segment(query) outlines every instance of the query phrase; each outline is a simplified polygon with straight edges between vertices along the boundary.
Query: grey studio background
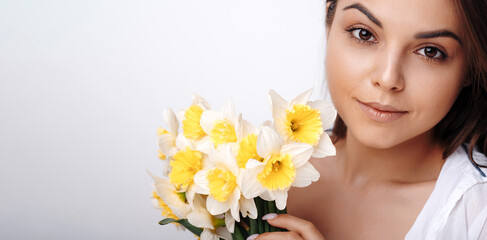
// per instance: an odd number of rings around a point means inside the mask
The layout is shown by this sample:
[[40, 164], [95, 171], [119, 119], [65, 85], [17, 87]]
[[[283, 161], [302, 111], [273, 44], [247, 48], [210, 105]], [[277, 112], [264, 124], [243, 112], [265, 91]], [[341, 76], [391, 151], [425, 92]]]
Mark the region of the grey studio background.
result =
[[272, 88], [288, 99], [315, 85], [315, 98], [320, 96], [319, 86], [323, 78], [324, 40], [324, 0], [318, 0], [114, 0], [0, 0], [0, 239], [195, 239], [189, 232], [177, 232], [174, 226], [159, 227], [160, 211], [153, 208], [150, 198], [152, 181], [146, 173], [147, 169], [160, 175], [161, 162], [157, 157], [156, 130], [162, 123], [162, 110], [169, 107], [179, 111], [191, 104], [190, 94], [194, 92], [206, 98], [214, 108], [219, 109], [225, 100], [233, 98], [238, 111], [255, 124], [271, 118], [267, 92]]

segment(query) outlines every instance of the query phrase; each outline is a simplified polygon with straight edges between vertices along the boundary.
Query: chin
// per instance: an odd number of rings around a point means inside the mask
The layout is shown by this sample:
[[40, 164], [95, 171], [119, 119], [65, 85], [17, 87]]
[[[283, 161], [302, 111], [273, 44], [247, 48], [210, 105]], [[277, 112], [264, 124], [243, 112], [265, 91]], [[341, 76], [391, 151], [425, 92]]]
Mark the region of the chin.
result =
[[354, 131], [354, 129], [347, 129], [347, 136], [353, 137], [357, 141], [363, 145], [370, 148], [379, 149], [386, 150], [384, 149], [389, 149], [406, 142], [415, 136], [404, 136], [401, 132], [393, 131], [385, 129], [368, 129], [368, 132], [363, 128], [358, 131]]

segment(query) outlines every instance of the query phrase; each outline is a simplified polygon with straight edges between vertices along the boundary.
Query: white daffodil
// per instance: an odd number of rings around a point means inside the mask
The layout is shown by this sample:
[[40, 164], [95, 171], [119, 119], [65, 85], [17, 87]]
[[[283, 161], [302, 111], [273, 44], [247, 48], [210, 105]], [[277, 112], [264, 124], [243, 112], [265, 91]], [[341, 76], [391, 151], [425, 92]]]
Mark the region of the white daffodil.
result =
[[154, 184], [156, 193], [166, 205], [170, 208], [176, 219], [184, 219], [191, 210], [186, 198], [186, 194], [183, 192], [178, 192], [173, 184], [172, 185], [168, 179], [158, 177], [149, 172], [149, 174], [155, 182]]
[[222, 111], [208, 110], [203, 112], [200, 123], [202, 128], [207, 135], [202, 140], [198, 145], [198, 149], [203, 152], [208, 153], [213, 149], [218, 147], [219, 145], [229, 143], [236, 144], [237, 140], [237, 128], [239, 128], [237, 118], [233, 104], [232, 100], [228, 100], [224, 105], [221, 110]]
[[159, 157], [162, 161], [174, 155], [177, 151], [176, 147], [175, 142], [178, 132], [179, 124], [175, 115], [172, 109], [165, 109], [163, 113], [163, 119], [168, 128], [167, 130], [161, 127], [160, 126], [157, 131], [158, 139], [159, 153]]
[[[256, 217], [257, 211], [254, 201], [252, 199], [248, 200], [242, 198], [238, 179], [240, 171], [230, 145], [225, 144], [216, 149], [212, 150], [208, 158], [209, 163], [208, 167], [200, 171], [195, 175], [194, 180], [197, 187], [195, 191], [201, 194], [208, 195], [206, 204], [209, 212], [213, 215], [225, 214], [225, 220], [228, 231], [233, 232], [235, 221], [240, 221], [239, 210], [245, 216]], [[242, 202], [242, 209], [239, 208]]]
[[205, 163], [206, 155], [200, 151], [194, 150], [191, 147], [187, 146], [183, 149], [178, 151], [172, 158], [170, 162], [170, 171], [168, 175], [170, 182], [175, 185], [176, 190], [179, 192], [185, 192], [190, 207], [193, 203], [193, 199], [195, 194], [195, 190], [194, 177], [197, 172], [203, 169]]
[[312, 156], [314, 157], [321, 158], [326, 156], [335, 155], [335, 149], [328, 134], [324, 131], [331, 128], [336, 117], [337, 113], [332, 104], [323, 100], [312, 101], [308, 101], [313, 89], [309, 89], [295, 98], [290, 102], [288, 102], [275, 92], [272, 89], [269, 94], [272, 108], [272, 113], [275, 127], [279, 134], [284, 138], [285, 142], [291, 142], [306, 143], [312, 145], [314, 149]]
[[[177, 220], [186, 218], [189, 213], [190, 213], [191, 209], [187, 201], [185, 193], [177, 192], [173, 184], [170, 183], [168, 179], [157, 177], [152, 174], [148, 172], [155, 182], [154, 185], [155, 189], [152, 195], [152, 201], [155, 207], [162, 209], [162, 216], [169, 218], [172, 218]], [[186, 229], [179, 224], [176, 224], [178, 230], [183, 230]]]
[[247, 164], [246, 169], [242, 169], [240, 181], [242, 192], [245, 198], [250, 199], [259, 196], [268, 201], [275, 200], [277, 208], [281, 210], [286, 207], [287, 193], [291, 186], [298, 187], [305, 187], [318, 180], [320, 175], [318, 171], [308, 162], [313, 152], [313, 148], [310, 144], [292, 142], [284, 145], [281, 137], [273, 128], [264, 125], [260, 130], [257, 140], [257, 149], [258, 155], [264, 158], [263, 162], [254, 159], [250, 159]]
[[206, 202], [203, 196], [197, 194], [194, 198], [194, 203], [192, 211], [188, 214], [187, 218], [189, 223], [199, 228], [203, 228], [203, 231], [200, 236], [201, 240], [218, 240], [219, 238], [228, 239], [232, 239], [230, 232], [225, 227], [225, 222], [222, 214], [218, 217], [213, 216], [206, 208]]
[[206, 100], [199, 96], [193, 93], [192, 98], [193, 100], [191, 106], [184, 111], [179, 113], [180, 118], [182, 122], [182, 128], [184, 136], [188, 139], [196, 143], [203, 138], [206, 134], [201, 126], [200, 122], [202, 115], [206, 110], [210, 109], [210, 107]]

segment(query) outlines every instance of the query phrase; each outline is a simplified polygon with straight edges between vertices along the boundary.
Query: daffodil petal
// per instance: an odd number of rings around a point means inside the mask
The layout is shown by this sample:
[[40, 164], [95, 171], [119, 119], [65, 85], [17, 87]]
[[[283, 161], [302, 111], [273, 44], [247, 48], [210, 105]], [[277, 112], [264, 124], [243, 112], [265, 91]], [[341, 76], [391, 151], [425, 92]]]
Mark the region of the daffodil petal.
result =
[[248, 135], [254, 132], [255, 128], [251, 123], [243, 119], [241, 113], [238, 117], [238, 119], [236, 127], [236, 134], [239, 141], [246, 137]]
[[272, 192], [268, 191], [265, 191], [258, 196], [265, 200], [268, 201], [274, 201], [275, 199], [274, 194], [273, 196]]
[[177, 149], [186, 149], [188, 147], [192, 149], [193, 149], [193, 144], [185, 137], [183, 133], [179, 133], [176, 138], [175, 141], [175, 145]]
[[244, 218], [248, 216], [253, 219], [256, 219], [258, 214], [257, 207], [256, 209], [255, 201], [252, 199], [247, 199], [243, 197], [241, 198], [240, 199], [240, 211], [242, 214], [242, 215]]
[[319, 178], [320, 174], [314, 167], [311, 163], [307, 162], [303, 166], [296, 170], [296, 175], [295, 180], [292, 185], [294, 187], [305, 187], [309, 186], [312, 182], [316, 182]]
[[205, 228], [201, 234], [200, 239], [203, 240], [219, 240], [219, 237], [209, 229], [207, 228]]
[[313, 89], [314, 88], [311, 88], [307, 90], [299, 95], [290, 102], [290, 104], [291, 106], [297, 104], [301, 104], [306, 105], [312, 93]]
[[225, 103], [222, 108], [222, 112], [223, 118], [227, 119], [228, 120], [229, 120], [234, 126], [237, 120], [235, 112], [234, 104], [232, 99], [231, 99], [226, 102]]
[[[209, 215], [209, 213], [206, 209], [206, 201], [203, 197], [202, 195], [195, 195], [193, 199], [193, 203], [194, 209], [195, 211], [200, 210], [205, 210]], [[212, 224], [211, 226], [213, 226]]]
[[214, 144], [209, 136], [205, 136], [200, 140], [198, 141], [196, 145], [196, 149], [201, 152], [208, 154], [213, 150], [215, 149]]
[[230, 232], [226, 229], [228, 228], [222, 227], [220, 227], [215, 230], [215, 231], [219, 237], [224, 239], [225, 240], [232, 240], [232, 236]]
[[175, 153], [176, 155], [177, 150], [175, 146], [175, 138], [173, 134], [171, 133], [167, 133], [165, 134], [164, 134], [157, 136], [158, 144], [159, 148], [163, 154], [169, 157], [174, 155]]
[[283, 210], [286, 206], [287, 198], [288, 198], [288, 194], [287, 190], [283, 191], [274, 191], [273, 194], [275, 197], [276, 205], [279, 210]]
[[233, 215], [229, 213], [231, 212], [226, 212], [225, 215], [225, 223], [227, 230], [231, 233], [235, 232], [234, 231], [235, 223], [235, 219], [231, 216]]
[[170, 165], [170, 161], [163, 161], [162, 164], [161, 169], [162, 167], [162, 175], [167, 178], [169, 173], [170, 173], [171, 168]]
[[168, 108], [169, 109], [165, 109], [163, 113], [163, 119], [166, 123], [168, 125], [169, 131], [173, 134], [177, 134], [178, 132], [179, 124], [175, 115], [172, 109]]
[[210, 214], [215, 215], [222, 214], [229, 210], [230, 208], [228, 201], [224, 202], [223, 203], [216, 200], [211, 196], [208, 196], [206, 202], [207, 200], [206, 204], [207, 208], [210, 213]]
[[168, 179], [158, 177], [154, 175], [148, 171], [149, 175], [152, 177], [155, 182], [154, 184], [156, 193], [171, 210], [177, 217], [181, 219], [187, 216], [191, 210], [190, 206], [186, 204], [177, 195], [176, 190], [173, 184], [172, 185]]
[[295, 169], [300, 167], [306, 163], [310, 158], [313, 152], [313, 148], [311, 145], [304, 143], [291, 143], [283, 146], [281, 152], [283, 153], [287, 153], [291, 155], [292, 161]]
[[239, 222], [240, 221], [239, 208], [239, 201], [241, 194], [239, 190], [237, 189], [235, 189], [232, 194], [232, 195], [229, 200], [231, 214], [235, 220]]
[[194, 198], [193, 210], [188, 214], [187, 218], [188, 220], [193, 226], [201, 228], [205, 228], [214, 229], [212, 218], [212, 217], [206, 208], [206, 203], [204, 198], [200, 195], [195, 195]]
[[264, 158], [266, 158], [272, 155], [272, 154], [276, 154], [280, 152], [282, 145], [283, 141], [280, 135], [273, 129], [269, 127], [265, 126], [263, 126], [260, 130], [257, 139], [257, 151], [258, 155]]
[[213, 110], [207, 110], [203, 112], [201, 116], [200, 123], [201, 127], [205, 133], [209, 135], [211, 132], [214, 126], [215, 121], [216, 121], [223, 118], [220, 112]]
[[208, 169], [204, 169], [202, 170], [201, 170], [195, 174], [193, 180], [194, 178], [195, 187], [194, 191], [197, 193], [207, 195], [209, 194], [209, 190], [208, 186], [209, 182], [207, 177]]
[[264, 121], [266, 122], [263, 122], [261, 126], [265, 126], [272, 127], [273, 125], [272, 121], [268, 120]]
[[239, 168], [237, 164], [237, 160], [236, 160], [232, 150], [231, 145], [227, 144], [223, 144], [219, 146], [218, 151], [220, 151], [219, 161], [223, 163], [226, 169], [231, 171], [234, 176], [238, 176], [239, 174]]
[[282, 118], [285, 114], [285, 110], [287, 109], [288, 103], [285, 99], [284, 99], [278, 94], [273, 90], [270, 90], [269, 95], [270, 102], [272, 111], [272, 115], [274, 119], [278, 119]]
[[214, 164], [216, 165], [217, 161], [219, 157], [219, 153], [217, 149], [213, 148], [213, 150], [212, 148], [208, 155], [209, 157], [208, 159]]
[[312, 155], [312, 157], [319, 158], [323, 158], [323, 157], [336, 155], [336, 150], [328, 134], [327, 133], [323, 133]]
[[251, 169], [256, 167], [265, 165], [265, 163], [263, 162], [261, 162], [255, 159], [249, 159], [246, 165], [246, 169]]
[[210, 107], [207, 101], [200, 96], [196, 94], [193, 93], [192, 96], [193, 102], [192, 100], [192, 105], [198, 105], [204, 109], [202, 110], [206, 110], [210, 108]]
[[240, 184], [242, 193], [246, 199], [252, 199], [258, 196], [266, 190], [257, 180], [257, 176], [262, 170], [264, 166], [259, 166], [261, 167], [256, 167], [252, 169], [245, 169], [241, 171], [242, 177], [240, 178], [241, 180]]
[[186, 193], [186, 197], [189, 205], [193, 208], [194, 206], [194, 199], [196, 195], [195, 188], [196, 188], [195, 185], [191, 185]]
[[181, 122], [185, 119], [184, 114], [185, 116], [185, 112], [183, 109], [182, 111], [178, 111], [176, 114], [176, 115], [178, 122]]
[[211, 229], [213, 229], [214, 228], [212, 222], [211, 217], [209, 214], [205, 214], [201, 211], [191, 211], [187, 216], [188, 221], [193, 225], [200, 228]]
[[337, 112], [335, 108], [332, 103], [327, 101], [321, 100], [315, 100], [317, 101], [312, 101], [308, 103], [311, 107], [315, 109], [319, 109], [320, 113], [320, 117], [323, 124], [323, 129], [325, 130], [332, 129], [334, 125], [334, 122], [336, 118], [337, 114]]

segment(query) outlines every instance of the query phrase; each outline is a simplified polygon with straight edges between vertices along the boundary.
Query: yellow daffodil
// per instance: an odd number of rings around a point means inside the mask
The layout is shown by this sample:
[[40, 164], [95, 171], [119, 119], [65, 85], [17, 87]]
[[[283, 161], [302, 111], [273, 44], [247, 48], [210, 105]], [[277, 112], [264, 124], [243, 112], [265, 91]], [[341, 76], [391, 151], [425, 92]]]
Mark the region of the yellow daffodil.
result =
[[314, 149], [312, 156], [317, 158], [321, 158], [335, 154], [335, 149], [328, 134], [324, 131], [332, 128], [337, 112], [331, 103], [322, 100], [312, 101], [308, 101], [313, 89], [310, 89], [299, 95], [290, 102], [288, 102], [275, 92], [272, 89], [269, 94], [272, 108], [272, 112], [275, 128], [279, 134], [283, 137], [286, 143], [293, 142], [311, 144]]
[[259, 196], [268, 201], [276, 201], [277, 208], [282, 210], [286, 207], [287, 193], [291, 186], [298, 187], [305, 187], [318, 180], [320, 175], [318, 171], [308, 162], [313, 152], [313, 147], [305, 143], [292, 142], [285, 145], [281, 136], [272, 128], [268, 126], [262, 126], [259, 132], [257, 140], [257, 149], [258, 155], [264, 158], [262, 162], [251, 158], [246, 165], [246, 169], [242, 169], [240, 183], [242, 192], [245, 198], [250, 199]]
[[161, 127], [157, 129], [159, 151], [159, 158], [163, 160], [174, 155], [178, 150], [176, 146], [176, 139], [178, 132], [179, 124], [176, 117], [174, 113], [171, 109], [165, 109], [163, 115], [163, 119], [165, 123], [168, 126], [168, 130]]
[[191, 212], [187, 216], [188, 222], [195, 226], [204, 229], [200, 237], [201, 240], [218, 240], [219, 238], [231, 240], [232, 236], [225, 226], [225, 223], [223, 219], [223, 215], [215, 216], [211, 215], [209, 211], [206, 208], [206, 201], [203, 196], [197, 194], [194, 198], [194, 204]]
[[248, 215], [255, 218], [257, 214], [257, 210], [253, 199], [244, 199], [241, 195], [240, 187], [238, 183], [240, 171], [230, 145], [225, 144], [216, 149], [212, 150], [208, 158], [209, 163], [207, 168], [200, 171], [195, 175], [194, 179], [196, 186], [195, 191], [201, 194], [208, 195], [206, 205], [207, 209], [212, 215], [225, 214], [225, 220], [228, 231], [233, 232], [233, 227], [236, 221], [240, 221], [239, 210], [244, 216]]
[[202, 128], [207, 136], [203, 138], [201, 142], [198, 145], [198, 149], [203, 152], [208, 153], [213, 149], [218, 147], [219, 145], [228, 143], [232, 144], [236, 144], [237, 140], [237, 132], [239, 127], [233, 104], [231, 100], [225, 103], [221, 111], [209, 110], [203, 112], [200, 123]]

